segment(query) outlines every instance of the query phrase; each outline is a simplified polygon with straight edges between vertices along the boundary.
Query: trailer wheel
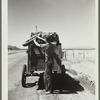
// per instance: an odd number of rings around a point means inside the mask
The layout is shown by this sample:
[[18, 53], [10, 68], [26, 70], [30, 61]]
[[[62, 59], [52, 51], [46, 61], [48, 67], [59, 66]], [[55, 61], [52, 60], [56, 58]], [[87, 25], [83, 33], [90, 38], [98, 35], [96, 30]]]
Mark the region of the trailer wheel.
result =
[[26, 87], [26, 65], [23, 66], [22, 75], [22, 86], [25, 87]]

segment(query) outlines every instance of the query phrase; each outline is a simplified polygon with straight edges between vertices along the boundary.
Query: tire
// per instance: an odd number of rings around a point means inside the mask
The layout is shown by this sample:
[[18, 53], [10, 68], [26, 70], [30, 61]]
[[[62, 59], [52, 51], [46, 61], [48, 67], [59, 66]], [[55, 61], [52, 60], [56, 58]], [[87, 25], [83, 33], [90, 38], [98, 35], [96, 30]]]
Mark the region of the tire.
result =
[[22, 86], [25, 87], [26, 87], [26, 65], [23, 66], [22, 75]]

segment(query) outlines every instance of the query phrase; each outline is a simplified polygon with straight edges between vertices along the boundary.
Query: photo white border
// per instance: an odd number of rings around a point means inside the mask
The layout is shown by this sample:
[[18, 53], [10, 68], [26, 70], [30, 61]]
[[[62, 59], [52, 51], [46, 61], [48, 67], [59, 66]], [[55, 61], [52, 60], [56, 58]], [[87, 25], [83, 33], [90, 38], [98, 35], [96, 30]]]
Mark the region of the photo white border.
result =
[[[1, 37], [2, 35], [1, 41], [2, 45], [1, 50], [2, 48], [1, 52], [2, 50], [1, 54], [2, 58], [1, 60], [2, 66], [1, 65], [2, 69], [1, 67], [2, 71], [1, 69], [2, 73], [2, 79], [1, 83], [2, 85], [1, 90], [2, 88], [2, 93], [1, 97], [2, 95], [2, 100], [8, 100], [8, 0], [1, 0], [1, 27], [2, 25], [1, 30], [2, 30]], [[95, 8], [96, 6], [95, 11], [95, 19], [96, 17], [95, 21], [95, 25], [96, 23], [95, 28], [96, 29], [95, 32], [97, 33], [96, 36], [96, 40], [97, 38], [96, 43], [97, 43], [96, 46], [96, 66], [98, 66], [96, 70], [96, 72], [97, 74], [95, 75], [99, 76], [98, 60], [98, 53], [99, 55], [98, 51], [98, 0], [95, 0]], [[96, 99], [94, 100], [99, 100], [99, 91], [98, 93], [99, 89], [99, 83], [98, 85], [99, 80], [99, 77], [98, 77], [96, 81], [97, 81], [96, 90]]]
[[98, 62], [99, 58], [99, 54], [98, 47], [99, 49], [98, 45], [99, 33], [98, 34], [99, 30], [98, 32], [99, 27], [97, 26], [99, 26], [98, 22], [99, 24], [98, 15], [99, 17], [98, 12], [98, 8], [99, 10], [98, 3], [100, 1], [96, 0], [95, 1], [95, 31], [96, 35], [95, 36], [96, 50], [96, 54], [95, 59], [97, 60], [95, 60], [96, 74], [97, 78], [96, 81], [95, 92], [96, 90], [95, 94], [96, 96], [95, 100], [99, 100], [99, 63]]
[[8, 11], [7, 13], [8, 8], [8, 4], [7, 0], [1, 0], [1, 16], [2, 14], [1, 18], [2, 28], [1, 27], [2, 31], [2, 40], [1, 38], [2, 42], [2, 48], [1, 46], [2, 50], [2, 54], [1, 52], [2, 58], [2, 69], [1, 67], [2, 71], [2, 100], [8, 100], [8, 60], [7, 53], [8, 55], [7, 51], [8, 53], [8, 47], [7, 49], [8, 45], [7, 47], [8, 43]]

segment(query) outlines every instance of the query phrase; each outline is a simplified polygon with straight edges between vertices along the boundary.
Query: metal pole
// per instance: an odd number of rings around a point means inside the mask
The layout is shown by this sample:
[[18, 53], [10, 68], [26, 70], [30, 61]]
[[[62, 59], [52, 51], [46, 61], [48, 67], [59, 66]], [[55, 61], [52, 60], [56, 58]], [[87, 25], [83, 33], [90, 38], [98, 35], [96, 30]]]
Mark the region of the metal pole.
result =
[[36, 27], [36, 34], [38, 32], [37, 25]]

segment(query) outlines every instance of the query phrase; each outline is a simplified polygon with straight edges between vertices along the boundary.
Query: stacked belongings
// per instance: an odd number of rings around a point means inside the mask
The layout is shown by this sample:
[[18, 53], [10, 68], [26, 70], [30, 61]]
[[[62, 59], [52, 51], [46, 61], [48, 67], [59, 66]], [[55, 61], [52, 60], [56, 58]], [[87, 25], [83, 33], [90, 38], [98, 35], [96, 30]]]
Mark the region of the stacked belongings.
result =
[[58, 46], [59, 44], [59, 38], [56, 32], [47, 32], [49, 33], [45, 32], [38, 32], [36, 33], [31, 33], [31, 35], [30, 39], [29, 39], [26, 41], [25, 42], [23, 45], [24, 46], [28, 46], [29, 44], [33, 44], [39, 47], [44, 47], [45, 46], [50, 42], [53, 44], [55, 44], [56, 41]]

